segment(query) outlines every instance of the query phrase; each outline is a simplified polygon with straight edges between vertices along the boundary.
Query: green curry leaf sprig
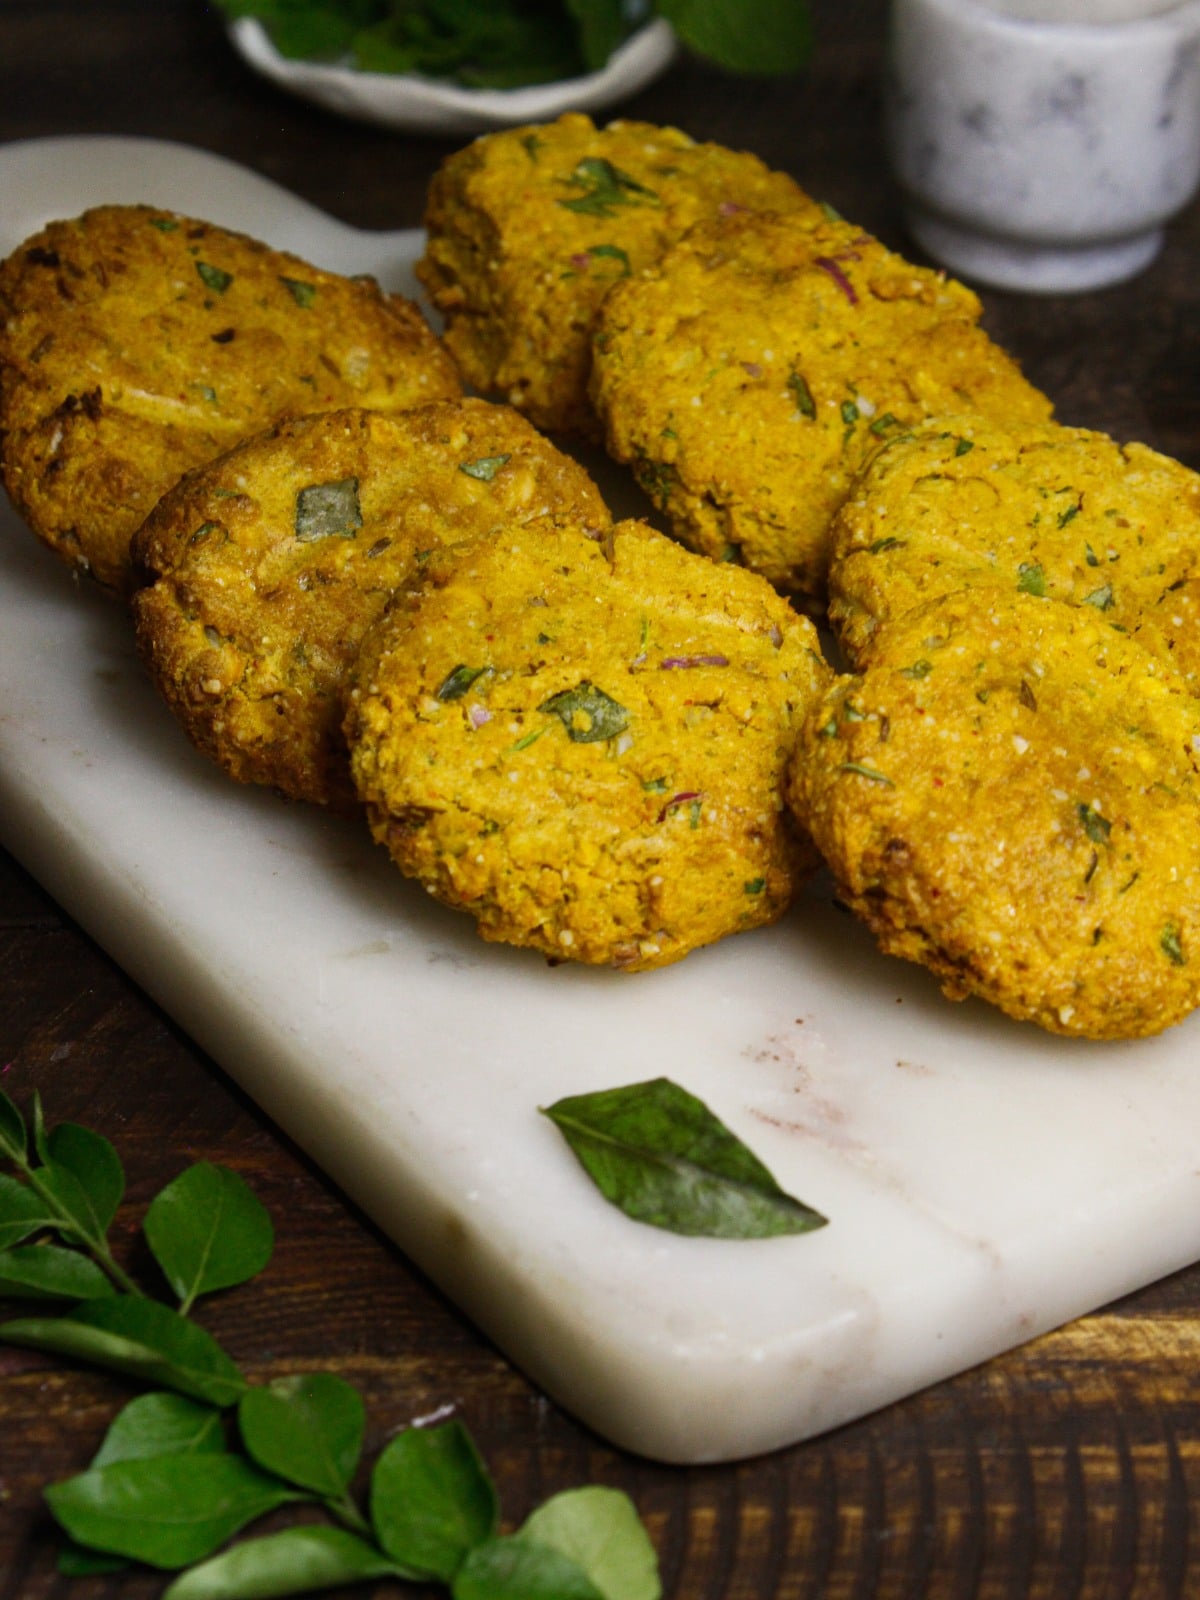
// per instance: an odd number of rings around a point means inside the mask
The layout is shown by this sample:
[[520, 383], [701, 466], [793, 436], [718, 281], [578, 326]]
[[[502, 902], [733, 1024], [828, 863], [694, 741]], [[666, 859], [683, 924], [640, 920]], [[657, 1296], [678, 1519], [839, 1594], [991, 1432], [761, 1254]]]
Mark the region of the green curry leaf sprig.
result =
[[[0, 1091], [0, 1158], [16, 1175], [0, 1172], [0, 1293], [58, 1313], [23, 1316], [0, 1324], [0, 1340], [89, 1362], [149, 1386], [120, 1410], [87, 1470], [46, 1489], [46, 1500], [68, 1537], [59, 1568], [72, 1576], [112, 1571], [131, 1559], [173, 1574], [163, 1600], [243, 1600], [387, 1578], [444, 1584], [454, 1600], [658, 1600], [661, 1588], [654, 1549], [627, 1495], [609, 1488], [587, 1487], [554, 1495], [515, 1534], [501, 1535], [497, 1491], [467, 1430], [458, 1419], [404, 1430], [393, 1437], [373, 1464], [365, 1507], [354, 1496], [366, 1424], [362, 1397], [335, 1373], [317, 1372], [254, 1385], [190, 1314], [199, 1297], [247, 1282], [267, 1265], [274, 1244], [270, 1217], [244, 1181], [229, 1169], [202, 1162], [190, 1167], [156, 1196], [144, 1216], [143, 1235], [176, 1304], [145, 1295], [114, 1258], [107, 1237], [124, 1191], [124, 1172], [113, 1145], [91, 1130], [66, 1123], [48, 1132], [36, 1098], [30, 1128], [15, 1103]], [[316, 1507], [325, 1518], [229, 1543], [260, 1516], [290, 1505]]]
[[783, 5], [776, 0], [549, 0], [215, 0], [228, 19], [251, 17], [262, 22], [278, 51], [287, 58], [347, 62], [360, 70], [446, 79], [470, 87], [504, 89], [560, 80], [599, 70], [635, 29], [655, 14], [669, 22], [686, 48], [731, 72], [769, 76], [795, 72], [806, 62], [811, 48], [811, 17], [802, 0]]

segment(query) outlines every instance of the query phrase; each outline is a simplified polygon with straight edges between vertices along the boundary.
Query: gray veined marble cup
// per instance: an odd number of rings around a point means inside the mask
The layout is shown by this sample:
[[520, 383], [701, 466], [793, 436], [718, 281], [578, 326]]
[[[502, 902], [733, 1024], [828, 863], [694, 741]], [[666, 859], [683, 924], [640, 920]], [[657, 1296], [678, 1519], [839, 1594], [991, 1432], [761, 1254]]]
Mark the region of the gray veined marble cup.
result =
[[891, 163], [904, 192], [909, 228], [918, 245], [957, 274], [984, 284], [1035, 292], [1081, 291], [1127, 280], [1153, 261], [1161, 243], [1163, 224], [1191, 198], [1200, 180], [1200, 0], [892, 0], [885, 125]]

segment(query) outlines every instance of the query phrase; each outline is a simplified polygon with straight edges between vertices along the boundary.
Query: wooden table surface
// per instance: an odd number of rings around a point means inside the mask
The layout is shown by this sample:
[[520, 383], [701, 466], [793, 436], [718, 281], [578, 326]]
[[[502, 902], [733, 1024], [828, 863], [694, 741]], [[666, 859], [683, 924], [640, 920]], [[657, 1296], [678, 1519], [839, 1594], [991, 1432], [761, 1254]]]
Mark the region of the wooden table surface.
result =
[[[633, 1496], [660, 1553], [666, 1595], [679, 1600], [981, 1596], [994, 1600], [1189, 1596], [1200, 1590], [1200, 1384], [1200, 1268], [1191, 1269], [1014, 1352], [827, 1436], [766, 1458], [710, 1469], [663, 1468], [616, 1451], [549, 1402], [457, 1313], [9, 857], [0, 856], [0, 1082], [21, 1102], [39, 1089], [51, 1120], [84, 1120], [114, 1140], [131, 1179], [115, 1230], [127, 1262], [141, 1263], [136, 1228], [147, 1199], [190, 1159], [227, 1162], [249, 1180], [277, 1219], [278, 1251], [260, 1287], [216, 1298], [204, 1319], [254, 1379], [320, 1367], [342, 1372], [365, 1392], [369, 1455], [407, 1421], [452, 1406], [473, 1431], [498, 1482], [509, 1523], [554, 1491], [593, 1482], [621, 1486]], [[338, 120], [270, 89], [239, 63], [200, 0], [0, 0], [0, 141], [72, 133], [148, 134], [198, 145], [245, 163], [358, 227], [418, 225], [426, 181], [453, 143], [384, 133]], [[1200, 208], [1173, 224], [1161, 259], [1133, 285], [1070, 300], [985, 294], [989, 327], [1056, 401], [1061, 419], [1144, 440], [1200, 468]], [[905, 248], [895, 193], [884, 171], [878, 127], [882, 0], [821, 0], [815, 62], [802, 79], [768, 84], [740, 81], [684, 60], [624, 110], [757, 153], [896, 247]], [[0, 1348], [0, 1600], [140, 1600], [162, 1589], [149, 1572], [73, 1582], [59, 1577], [41, 1485], [84, 1467], [125, 1387], [29, 1352]], [[387, 1583], [345, 1593], [401, 1593]]]

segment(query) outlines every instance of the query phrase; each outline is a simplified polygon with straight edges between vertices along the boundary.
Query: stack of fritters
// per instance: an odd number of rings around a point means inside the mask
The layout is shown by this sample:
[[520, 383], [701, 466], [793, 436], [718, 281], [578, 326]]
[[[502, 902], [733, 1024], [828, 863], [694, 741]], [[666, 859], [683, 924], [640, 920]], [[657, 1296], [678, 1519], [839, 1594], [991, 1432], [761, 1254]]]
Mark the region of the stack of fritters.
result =
[[[1052, 423], [1049, 403], [982, 330], [972, 292], [891, 252], [758, 161], [667, 129], [573, 117], [481, 138], [446, 162], [431, 187], [421, 278], [447, 322], [443, 346], [408, 304], [200, 222], [144, 207], [108, 207], [47, 228], [0, 267], [0, 470], [38, 536], [131, 602], [143, 659], [194, 742], [235, 777], [318, 803], [361, 809], [399, 867], [444, 902], [470, 910], [484, 935], [569, 960], [645, 969], [779, 916], [819, 855], [885, 950], [928, 965], [953, 997], [975, 994], [1057, 1033], [1104, 1038], [1155, 1033], [1200, 1004], [1200, 650], [1194, 642], [1200, 563], [1200, 479], [1150, 450]], [[534, 428], [597, 435], [632, 471], [676, 537], [612, 518], [587, 475]], [[849, 673], [833, 676], [810, 621], [790, 604], [828, 618]], [[503, 403], [461, 398], [454, 357], [470, 383]]]
[[860, 674], [841, 678], [807, 723], [792, 764], [792, 805], [829, 861], [842, 894], [888, 950], [931, 966], [954, 998], [974, 993], [1056, 1032], [1102, 1038], [1156, 1033], [1200, 1004], [1200, 709], [1195, 619], [1200, 567], [1200, 478], [1172, 460], [1096, 433], [1053, 426], [1005, 428], [972, 417], [947, 417], [883, 446], [861, 474], [833, 526], [830, 616], [844, 653]]
[[592, 333], [597, 312], [612, 287], [654, 263], [695, 223], [747, 209], [793, 212], [803, 223], [820, 221], [822, 209], [786, 175], [769, 169], [754, 156], [694, 140], [677, 129], [620, 121], [599, 130], [586, 115], [570, 114], [546, 126], [513, 129], [481, 138], [446, 160], [431, 184], [426, 217], [429, 243], [416, 271], [446, 323], [446, 341], [470, 384], [505, 399], [547, 430], [600, 435], [587, 395]]
[[1037, 423], [1049, 419], [1050, 405], [978, 326], [981, 304], [970, 291], [934, 272], [914, 266], [846, 223], [738, 212], [695, 227], [657, 266], [613, 288], [597, 319], [592, 395], [605, 424], [609, 452], [628, 465], [683, 542], [716, 560], [743, 562], [815, 612], [824, 605], [830, 523], [856, 472], [880, 442], [949, 409]]
[[587, 474], [508, 408], [470, 399], [440, 402], [406, 412], [338, 411], [285, 423], [190, 474], [165, 496], [134, 539], [134, 561], [145, 582], [132, 601], [140, 649], [153, 675], [196, 745], [238, 779], [271, 785], [290, 797], [345, 806], [353, 799], [341, 730], [342, 690], [367, 628], [381, 615], [395, 591], [438, 545], [494, 531], [512, 532], [533, 521], [568, 522], [598, 536], [611, 520]]
[[461, 393], [456, 368], [411, 302], [382, 292], [372, 279], [346, 279], [211, 224], [150, 207], [106, 205], [71, 221], [52, 222], [0, 264], [0, 467], [6, 489], [34, 532], [68, 561], [116, 592], [130, 589], [129, 540], [161, 496], [188, 468], [210, 460], [278, 419], [353, 405], [392, 411]]

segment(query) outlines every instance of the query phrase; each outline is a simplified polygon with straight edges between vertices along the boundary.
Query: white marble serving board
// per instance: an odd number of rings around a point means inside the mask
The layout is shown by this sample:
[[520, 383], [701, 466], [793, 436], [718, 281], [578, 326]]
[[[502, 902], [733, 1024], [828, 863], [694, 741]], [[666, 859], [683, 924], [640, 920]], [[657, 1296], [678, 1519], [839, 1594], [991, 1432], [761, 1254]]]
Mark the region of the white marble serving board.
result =
[[[1102, 1046], [1059, 1040], [973, 1004], [949, 1005], [926, 974], [879, 956], [867, 934], [818, 894], [776, 928], [734, 938], [661, 972], [634, 976], [545, 964], [538, 955], [481, 944], [467, 918], [439, 907], [398, 875], [360, 827], [229, 783], [191, 751], [137, 665], [123, 612], [70, 577], [5, 508], [0, 513], [0, 837], [78, 920], [545, 1390], [619, 1445], [670, 1461], [708, 1461], [760, 1452], [821, 1431], [949, 1375], [1200, 1256], [1200, 1023], [1188, 1022], [1155, 1041]], [[791, 1239], [737, 1243], [683, 1239], [630, 1222], [600, 1199], [539, 1107], [561, 1096], [666, 1074], [700, 1096], [767, 1162], [782, 1184], [831, 1218], [828, 1228]], [[122, 139], [41, 141], [0, 147], [0, 254], [48, 219], [103, 201], [144, 199], [248, 230], [333, 268], [377, 271], [389, 286], [409, 288], [418, 235], [351, 231], [245, 170], [194, 150]]]

